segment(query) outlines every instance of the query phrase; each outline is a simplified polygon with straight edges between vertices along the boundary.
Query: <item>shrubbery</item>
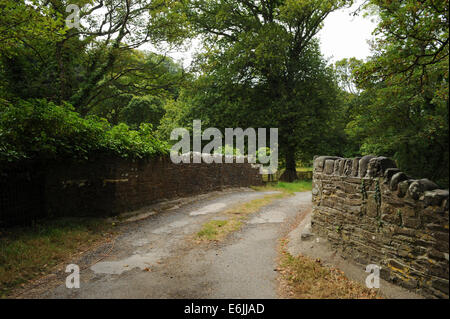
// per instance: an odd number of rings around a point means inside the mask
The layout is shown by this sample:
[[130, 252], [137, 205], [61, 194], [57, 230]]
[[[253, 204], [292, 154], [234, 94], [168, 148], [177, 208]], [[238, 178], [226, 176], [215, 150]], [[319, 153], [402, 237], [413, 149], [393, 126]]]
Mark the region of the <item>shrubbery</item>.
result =
[[125, 124], [120, 124], [116, 126], [112, 126], [104, 119], [93, 116], [82, 118], [70, 104], [59, 105], [43, 100], [19, 100], [14, 103], [0, 100], [0, 162], [15, 162], [24, 160], [75, 159], [85, 160], [96, 154], [108, 154], [126, 158], [145, 158], [168, 153], [168, 145], [164, 142], [160, 141], [155, 138], [150, 124], [141, 124], [139, 130], [132, 130]]

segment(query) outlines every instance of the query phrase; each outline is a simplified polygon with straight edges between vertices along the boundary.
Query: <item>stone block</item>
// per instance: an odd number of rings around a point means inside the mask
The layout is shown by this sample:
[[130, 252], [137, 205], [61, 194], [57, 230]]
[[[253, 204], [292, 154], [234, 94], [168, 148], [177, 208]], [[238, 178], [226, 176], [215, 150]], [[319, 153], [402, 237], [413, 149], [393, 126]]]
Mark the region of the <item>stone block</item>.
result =
[[432, 287], [446, 294], [447, 296], [449, 293], [449, 280], [439, 279], [433, 279], [432, 282]]
[[340, 159], [338, 160], [339, 164], [339, 170], [338, 175], [342, 176], [343, 175], [344, 175], [345, 164], [347, 160], [348, 159]]
[[375, 156], [369, 155], [362, 157], [359, 161], [359, 171], [358, 176], [362, 178], [367, 176], [366, 175], [369, 163], [371, 159], [375, 158]]
[[407, 180], [401, 181], [398, 185], [397, 192], [397, 196], [401, 198], [405, 197], [411, 184], [417, 181], [415, 180], [409, 179]]
[[[424, 205], [427, 206], [440, 206], [444, 200], [448, 200], [449, 196], [449, 191], [447, 190], [438, 189], [438, 190], [429, 191], [425, 191], [424, 196]], [[446, 207], [446, 208], [448, 212], [448, 207]]]
[[359, 161], [362, 159], [358, 157], [352, 160], [352, 169], [351, 176], [356, 177], [359, 175]]
[[410, 197], [416, 200], [418, 200], [422, 195], [425, 191], [429, 191], [434, 190], [439, 188], [438, 185], [431, 181], [427, 179], [423, 179], [416, 181], [412, 182], [410, 186], [409, 185], [408, 193]]
[[390, 182], [390, 190], [392, 191], [396, 191], [399, 183], [403, 181], [408, 180], [408, 176], [404, 173], [403, 172], [399, 172], [395, 174], [394, 174]]
[[400, 169], [396, 168], [387, 168], [384, 175], [385, 181], [388, 185], [391, 179], [395, 174], [400, 172]]
[[326, 159], [328, 160], [325, 160], [324, 173], [328, 175], [329, 175], [333, 174], [334, 170], [335, 160], [330, 159]]
[[353, 159], [345, 159], [343, 173], [343, 175], [347, 176], [351, 176], [352, 172]]
[[340, 157], [330, 156], [319, 156], [314, 159], [313, 167], [315, 172], [322, 172], [324, 169], [325, 161], [328, 160], [334, 160], [339, 158]]
[[397, 168], [396, 164], [392, 159], [384, 157], [377, 157], [369, 160], [367, 171], [366, 175], [369, 177], [379, 177], [384, 176], [385, 171], [390, 168]]

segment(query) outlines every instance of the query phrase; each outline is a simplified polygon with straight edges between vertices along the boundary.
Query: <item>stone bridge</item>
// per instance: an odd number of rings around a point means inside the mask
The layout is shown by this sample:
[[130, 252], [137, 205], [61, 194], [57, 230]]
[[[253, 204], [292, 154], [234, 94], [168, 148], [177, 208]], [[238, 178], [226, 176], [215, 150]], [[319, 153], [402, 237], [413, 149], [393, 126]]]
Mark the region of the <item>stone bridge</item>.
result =
[[326, 156], [321, 156], [314, 159], [313, 186], [313, 203], [312, 230], [318, 234], [327, 238], [343, 257], [349, 258], [361, 265], [375, 264], [381, 267], [381, 278], [400, 285], [428, 297], [449, 298], [449, 190], [439, 189], [438, 185], [427, 179], [414, 179], [399, 170], [393, 160], [385, 157], [368, 156], [350, 159]]

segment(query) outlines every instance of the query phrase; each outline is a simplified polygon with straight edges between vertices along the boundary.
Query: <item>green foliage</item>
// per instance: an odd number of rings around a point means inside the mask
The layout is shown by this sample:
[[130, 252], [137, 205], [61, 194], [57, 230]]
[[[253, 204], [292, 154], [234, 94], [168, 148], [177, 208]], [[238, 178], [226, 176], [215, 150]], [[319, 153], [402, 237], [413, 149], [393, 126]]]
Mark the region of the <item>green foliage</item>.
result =
[[[257, 2], [247, 1], [193, 1], [186, 4], [186, 14], [194, 30], [205, 38], [205, 53], [197, 57], [197, 69], [201, 74], [190, 90], [189, 102], [192, 106], [189, 119], [200, 118], [209, 125], [222, 129], [228, 127], [279, 127], [279, 149], [286, 162], [287, 170], [293, 171], [295, 177], [295, 159], [310, 160], [317, 151], [316, 145], [323, 136], [323, 132], [330, 129], [334, 107], [338, 90], [332, 71], [326, 64], [320, 53], [318, 44], [314, 37], [320, 29], [323, 21], [329, 13], [351, 3], [351, 1], [334, 1], [310, 0]], [[326, 140], [320, 147], [325, 149], [328, 144]]]
[[[44, 98], [59, 104], [63, 101], [70, 101], [82, 115], [91, 113], [107, 117], [92, 111], [94, 107], [103, 111], [107, 104], [116, 104], [115, 99], [122, 99], [124, 95], [133, 96], [176, 94], [176, 86], [182, 77], [182, 68], [166, 56], [135, 50], [140, 46], [153, 40], [179, 43], [186, 31], [183, 17], [169, 11], [176, 6], [179, 1], [163, 0], [148, 1], [98, 0], [56, 0], [52, 1], [38, 0], [0, 0], [0, 9], [0, 93], [2, 98]], [[68, 29], [65, 21], [69, 14], [66, 10], [68, 4], [76, 4], [80, 9], [80, 29]], [[123, 107], [127, 105], [128, 101], [121, 101]], [[115, 110], [116, 117], [120, 110]]]
[[312, 189], [312, 181], [298, 180], [292, 183], [282, 182], [278, 182], [275, 187], [284, 189], [290, 192], [300, 192], [311, 191]]
[[[372, 0], [366, 2], [366, 6], [374, 8], [380, 23], [375, 31], [376, 40], [373, 44], [373, 48], [376, 53], [357, 74], [369, 82], [380, 80], [387, 80], [391, 83], [400, 84], [413, 76], [418, 72], [421, 78], [426, 81], [429, 73], [429, 68], [444, 61], [448, 62], [449, 50], [449, 0], [426, 0], [422, 1], [410, 0], [399, 1], [383, 0]], [[443, 82], [442, 93], [448, 97], [448, 80], [446, 86]]]
[[363, 200], [367, 200], [368, 198], [366, 187], [365, 181], [366, 180], [362, 179], [361, 186], [361, 192], [362, 198]]
[[150, 123], [155, 126], [159, 124], [161, 119], [164, 114], [163, 103], [159, 98], [151, 96], [145, 96], [143, 97], [136, 97], [132, 98], [128, 105], [121, 110], [119, 114], [119, 121], [125, 123], [131, 127], [138, 128], [141, 123]]
[[58, 13], [50, 7], [42, 6], [38, 0], [32, 0], [28, 1], [22, 0], [0, 0], [0, 7], [1, 11], [0, 18], [0, 55], [13, 56], [17, 54], [16, 49], [24, 45], [30, 46], [29, 42], [36, 38], [51, 40], [56, 41], [62, 38], [66, 30], [64, 30], [64, 21]]
[[368, 4], [376, 9], [380, 22], [376, 31], [377, 37], [373, 46], [374, 54], [365, 64], [353, 65], [352, 74], [361, 93], [356, 95], [348, 102], [350, 119], [346, 130], [352, 140], [359, 141], [361, 154], [376, 154], [394, 157], [401, 169], [412, 176], [429, 178], [448, 188], [449, 179], [448, 108], [448, 62], [449, 50], [448, 27], [448, 1], [424, 1], [418, 2], [413, 0], [401, 1], [373, 0]]
[[59, 105], [43, 100], [19, 100], [14, 103], [4, 103], [0, 109], [0, 162], [13, 162], [23, 160], [72, 159], [87, 159], [95, 154], [108, 154], [126, 158], [141, 158], [163, 154], [167, 152], [168, 146], [155, 138], [150, 124], [141, 124], [140, 130], [132, 130], [125, 124], [111, 126], [106, 120], [93, 116], [82, 118], [69, 104]]
[[[245, 58], [233, 53], [226, 53], [208, 57], [202, 66], [208, 69], [214, 67], [213, 71], [199, 77], [186, 91], [180, 102], [189, 105], [187, 115], [180, 119], [182, 127], [188, 125], [194, 119], [201, 119], [204, 126], [220, 128], [223, 132], [226, 127], [254, 127], [279, 128], [280, 147], [281, 157], [293, 152], [298, 160], [310, 161], [316, 153], [328, 153], [332, 150], [336, 150], [343, 145], [341, 137], [344, 133], [345, 121], [340, 122], [336, 120], [341, 105], [338, 99], [339, 91], [331, 68], [327, 67], [320, 53], [317, 43], [312, 43], [298, 58], [298, 64], [293, 76], [297, 79], [293, 82], [286, 78], [269, 79], [263, 74], [257, 74], [257, 70], [233, 69], [233, 64], [246, 65]], [[247, 80], [238, 83], [234, 79], [240, 78], [248, 74], [254, 74]], [[322, 134], [325, 130], [329, 134]]]
[[150, 122], [156, 127], [164, 113], [163, 104], [168, 100], [177, 98], [184, 78], [184, 72], [181, 66], [168, 57], [144, 51], [135, 50], [130, 52], [121, 53], [117, 58], [116, 66], [118, 71], [109, 72], [105, 79], [101, 81], [99, 86], [93, 89], [93, 96], [86, 107], [88, 114], [93, 114], [108, 118], [111, 123], [116, 124], [123, 120], [130, 125], [138, 125], [143, 122]]
[[[97, 152], [129, 157], [142, 157], [162, 152], [168, 147], [157, 140], [169, 140], [170, 132], [177, 127], [191, 128], [193, 119], [201, 119], [204, 126], [224, 129], [228, 127], [279, 127], [280, 164], [295, 177], [295, 161], [309, 163], [314, 155], [327, 154], [349, 157], [376, 153], [394, 158], [402, 170], [412, 176], [430, 178], [445, 187], [449, 183], [448, 113], [449, 1], [445, 0], [404, 1], [376, 0], [365, 1], [362, 7], [376, 15], [379, 22], [372, 45], [373, 55], [365, 62], [349, 57], [329, 66], [322, 56], [315, 36], [330, 13], [354, 2], [341, 0], [282, 0], [278, 1], [204, 0], [187, 1], [171, 0], [135, 1], [101, 0], [0, 0], [0, 99], [15, 103], [2, 102], [0, 113], [0, 161], [57, 158], [86, 158]], [[202, 40], [203, 51], [197, 55], [190, 74], [186, 74], [182, 66], [166, 56], [136, 49], [143, 44], [151, 44], [159, 49], [182, 44], [184, 40], [196, 37]], [[80, 7], [81, 29], [68, 29], [64, 21], [69, 13], [64, 10], [69, 2]]]
[[187, 114], [189, 111], [190, 107], [187, 103], [183, 97], [183, 92], [181, 92], [180, 96], [177, 100], [171, 99], [166, 100], [164, 106], [164, 115], [161, 119], [158, 127], [156, 133], [159, 138], [166, 141], [170, 140], [170, 134], [175, 128], [192, 126], [192, 122], [186, 122]]
[[350, 96], [352, 96], [359, 93], [360, 90], [355, 86], [354, 79], [354, 70], [358, 67], [362, 65], [362, 61], [355, 58], [345, 58], [335, 63], [335, 71], [341, 88], [343, 88], [347, 93], [351, 93]]

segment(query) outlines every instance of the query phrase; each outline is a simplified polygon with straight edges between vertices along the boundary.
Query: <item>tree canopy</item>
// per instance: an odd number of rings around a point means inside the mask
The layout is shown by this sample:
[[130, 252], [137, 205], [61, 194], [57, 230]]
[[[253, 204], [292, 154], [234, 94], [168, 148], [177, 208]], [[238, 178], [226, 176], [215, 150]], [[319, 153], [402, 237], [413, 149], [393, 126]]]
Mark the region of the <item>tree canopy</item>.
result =
[[207, 48], [206, 52], [198, 57], [197, 66], [201, 74], [197, 89], [204, 93], [197, 97], [199, 104], [193, 107], [209, 110], [195, 114], [208, 114], [209, 122], [217, 127], [224, 127], [224, 125], [274, 127], [279, 128], [279, 148], [285, 159], [286, 171], [282, 178], [291, 181], [296, 179], [296, 154], [300, 149], [304, 157], [311, 157], [313, 146], [327, 122], [327, 117], [337, 90], [332, 73], [326, 66], [314, 37], [320, 29], [327, 15], [353, 1], [320, 1], [316, 0], [286, 1], [200, 1], [187, 1], [184, 9], [194, 33], [200, 35]]
[[[331, 13], [352, 5], [354, 1], [336, 0], [27, 0], [0, 0], [0, 162], [18, 162], [27, 159], [85, 158], [97, 152], [138, 158], [164, 153], [170, 145], [170, 133], [174, 128], [183, 127], [191, 129], [193, 120], [202, 119], [204, 126], [220, 128], [279, 128], [280, 165], [285, 169], [282, 179], [289, 181], [296, 179], [296, 165], [310, 165], [314, 155], [357, 156], [375, 154], [394, 157], [402, 170], [413, 176], [432, 178], [443, 186], [448, 186], [448, 122], [449, 0], [398, 1], [368, 0], [354, 13], [375, 16], [378, 22], [371, 45], [371, 55], [362, 61], [351, 56], [333, 63], [323, 57], [317, 35]], [[188, 67], [169, 57], [168, 52], [180, 50], [194, 42], [200, 45]]]
[[384, 1], [371, 1], [370, 4], [380, 18], [380, 22], [375, 32], [378, 36], [373, 44], [373, 54], [366, 63], [361, 63], [353, 68], [354, 80], [361, 92], [353, 102], [353, 116], [347, 127], [347, 133], [361, 142], [361, 150], [363, 154], [374, 153], [383, 154], [394, 157], [402, 168], [413, 176], [423, 175], [448, 185], [449, 156], [448, 143], [448, 116], [449, 104], [448, 95], [449, 85], [448, 70], [449, 64], [448, 1], [404, 1], [400, 2]]

